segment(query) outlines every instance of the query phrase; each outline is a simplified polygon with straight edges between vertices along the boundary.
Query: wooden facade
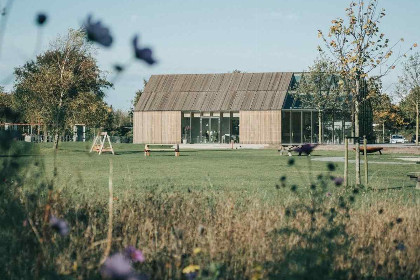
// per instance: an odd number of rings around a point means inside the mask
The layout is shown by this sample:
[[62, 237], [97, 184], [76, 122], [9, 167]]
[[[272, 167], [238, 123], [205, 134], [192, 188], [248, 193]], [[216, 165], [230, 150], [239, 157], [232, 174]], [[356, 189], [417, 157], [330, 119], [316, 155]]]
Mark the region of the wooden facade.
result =
[[171, 144], [180, 143], [181, 139], [181, 111], [138, 111], [134, 113], [134, 132], [133, 143], [145, 143], [156, 144], [160, 143], [165, 144]]
[[[134, 143], [179, 143], [186, 140], [196, 143], [228, 143], [232, 141], [247, 144], [279, 144], [281, 140], [281, 114], [284, 103], [293, 78], [293, 72], [274, 72], [272, 73], [240, 73], [204, 74], [152, 75], [145, 88], [135, 108], [134, 117]], [[222, 118], [226, 113], [230, 114], [230, 128], [226, 130], [226, 123]], [[184, 114], [195, 116], [187, 120]], [[210, 129], [208, 117], [212, 119]], [[197, 121], [196, 114], [199, 118]]]
[[277, 144], [281, 143], [281, 111], [240, 111], [240, 117], [239, 115], [240, 123], [240, 135], [241, 143], [246, 144]]

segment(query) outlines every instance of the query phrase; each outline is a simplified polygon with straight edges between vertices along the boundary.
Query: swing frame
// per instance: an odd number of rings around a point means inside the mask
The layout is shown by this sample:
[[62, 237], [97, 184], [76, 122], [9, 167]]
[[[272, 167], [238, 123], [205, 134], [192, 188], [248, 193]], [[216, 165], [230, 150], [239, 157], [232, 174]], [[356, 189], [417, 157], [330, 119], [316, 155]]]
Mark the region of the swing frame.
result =
[[[110, 138], [110, 137], [107, 132], [99, 132], [95, 137], [92, 145], [90, 150], [90, 154], [94, 149], [100, 156], [102, 153], [103, 152], [110, 152], [114, 155], [115, 155]], [[109, 145], [109, 147], [105, 147], [105, 142], [107, 141]]]

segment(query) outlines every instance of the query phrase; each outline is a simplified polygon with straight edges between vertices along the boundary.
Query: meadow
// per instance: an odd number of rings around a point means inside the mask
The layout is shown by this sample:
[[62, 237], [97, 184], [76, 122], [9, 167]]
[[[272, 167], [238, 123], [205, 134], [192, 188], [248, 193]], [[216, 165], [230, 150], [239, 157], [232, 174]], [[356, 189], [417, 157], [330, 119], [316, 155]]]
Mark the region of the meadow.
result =
[[[2, 194], [4, 198], [0, 203], [0, 222], [3, 226], [0, 241], [0, 273], [11, 279], [102, 279], [107, 277], [113, 279], [415, 279], [419, 276], [420, 214], [418, 205], [420, 194], [405, 174], [419, 169], [415, 164], [407, 164], [398, 158], [412, 155], [397, 154], [369, 155], [369, 186], [354, 187], [352, 183], [346, 188], [333, 180], [343, 175], [343, 163], [334, 163], [312, 160], [317, 158], [343, 156], [341, 151], [315, 151], [312, 157], [280, 156], [276, 150], [258, 150], [182, 151], [179, 158], [168, 152], [157, 152], [144, 158], [142, 145], [114, 144], [116, 155], [88, 153], [90, 143], [61, 143], [56, 155], [49, 144], [28, 145], [23, 143], [13, 143], [1, 157]], [[133, 246], [141, 250], [145, 258], [144, 262], [131, 264], [136, 273], [127, 278], [104, 274], [105, 261], [128, 246]], [[50, 214], [63, 219], [69, 226], [70, 232], [63, 236], [51, 226]], [[354, 167], [350, 164], [350, 179], [354, 177]], [[108, 191], [111, 182], [112, 194]]]

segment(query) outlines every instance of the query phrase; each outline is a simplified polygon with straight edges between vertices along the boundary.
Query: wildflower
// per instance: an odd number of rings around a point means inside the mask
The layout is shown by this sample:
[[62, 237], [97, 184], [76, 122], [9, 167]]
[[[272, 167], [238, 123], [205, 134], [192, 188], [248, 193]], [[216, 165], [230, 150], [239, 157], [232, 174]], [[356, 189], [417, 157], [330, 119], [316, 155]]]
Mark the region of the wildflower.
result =
[[401, 251], [405, 250], [405, 245], [403, 243], [399, 243], [395, 248], [397, 248], [395, 249]]
[[292, 158], [291, 157], [288, 161], [288, 165], [290, 166], [294, 165], [295, 160]]
[[202, 249], [199, 247], [195, 248], [194, 247], [193, 254], [195, 254], [196, 255], [202, 252]]
[[84, 23], [84, 28], [87, 34], [87, 36], [88, 40], [96, 42], [101, 45], [105, 46], [106, 47], [110, 47], [113, 41], [113, 39], [108, 28], [102, 25], [100, 21], [94, 22], [91, 21], [92, 17], [93, 16], [89, 15], [85, 24]]
[[122, 72], [124, 69], [125, 68], [121, 65], [118, 64], [114, 65], [114, 69], [118, 72]]
[[136, 249], [134, 246], [128, 246], [125, 250], [124, 252], [126, 257], [128, 257], [131, 261], [136, 262], [138, 262], [143, 263], [145, 260], [145, 258], [141, 250]]
[[251, 277], [252, 280], [259, 280], [264, 278], [263, 276], [263, 272], [262, 272], [263, 270], [261, 266], [259, 265], [255, 267], [253, 273]]
[[185, 274], [185, 275], [187, 279], [191, 280], [196, 279], [198, 272], [200, 269], [201, 268], [197, 265], [190, 265], [186, 267], [181, 271]]
[[339, 186], [343, 184], [344, 180], [342, 177], [335, 177], [334, 176], [333, 181], [336, 186]]
[[397, 218], [396, 220], [396, 224], [397, 222], [398, 224], [402, 222], [404, 220], [401, 218]]
[[69, 231], [69, 227], [67, 222], [65, 220], [61, 219], [58, 218], [53, 215], [52, 214], [49, 221], [51, 228], [58, 232], [61, 236], [65, 236], [68, 235]]
[[311, 184], [310, 188], [313, 190], [317, 189], [316, 188], [316, 185], [312, 184]]
[[152, 65], [157, 62], [152, 58], [152, 50], [149, 48], [140, 48], [138, 45], [138, 36], [136, 35], [133, 40], [133, 44], [135, 56], [136, 58], [144, 61], [150, 65]]
[[295, 192], [297, 190], [297, 186], [296, 185], [292, 185], [291, 187], [291, 191]]
[[36, 18], [36, 21], [39, 26], [41, 26], [45, 23], [47, 19], [47, 15], [43, 13], [39, 13]]
[[331, 197], [333, 195], [329, 192], [327, 192], [326, 195], [327, 197]]
[[381, 209], [377, 212], [380, 214], [381, 214], [385, 211], [382, 209]]
[[117, 279], [129, 279], [129, 278], [134, 276], [134, 271], [131, 264], [130, 260], [127, 257], [120, 253], [117, 253], [113, 255], [112, 256], [108, 257], [101, 268], [101, 273], [104, 278]]
[[286, 176], [282, 176], [280, 179], [281, 182], [284, 182], [286, 180]]
[[330, 171], [334, 171], [335, 169], [335, 165], [332, 163], [328, 163], [328, 165], [327, 166]]

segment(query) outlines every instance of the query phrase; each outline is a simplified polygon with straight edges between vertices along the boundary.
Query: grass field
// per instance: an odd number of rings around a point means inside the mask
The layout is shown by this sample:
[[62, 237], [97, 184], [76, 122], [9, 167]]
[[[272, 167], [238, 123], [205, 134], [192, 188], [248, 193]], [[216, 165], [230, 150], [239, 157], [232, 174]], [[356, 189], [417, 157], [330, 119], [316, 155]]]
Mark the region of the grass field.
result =
[[[419, 261], [420, 193], [406, 174], [418, 170], [418, 165], [405, 162], [399, 158], [413, 156], [408, 154], [369, 155], [369, 186], [357, 188], [353, 186], [354, 164], [350, 165], [351, 187], [335, 186], [331, 179], [343, 175], [343, 163], [338, 162], [328, 169], [328, 162], [315, 160], [325, 157], [340, 157], [344, 153], [333, 151], [315, 151], [312, 157], [280, 156], [276, 150], [259, 150], [181, 151], [181, 156], [177, 158], [170, 152], [157, 152], [144, 158], [142, 145], [118, 144], [114, 146], [117, 155], [89, 153], [89, 143], [61, 143], [56, 155], [49, 144], [30, 144], [13, 142], [9, 145], [4, 141], [0, 146], [3, 151], [0, 158], [0, 198], [0, 245], [0, 275], [6, 275], [5, 279], [102, 279], [103, 261], [128, 246], [142, 249], [146, 262], [133, 265], [135, 271], [146, 275], [151, 279], [390, 279], [415, 279], [420, 273]], [[70, 228], [68, 235], [61, 236], [50, 224], [51, 215], [62, 218]], [[113, 196], [108, 192], [110, 160], [113, 168]]]
[[[98, 155], [94, 153], [89, 154], [89, 143], [61, 143], [57, 158], [57, 164], [59, 176], [58, 187], [67, 189], [72, 197], [76, 199], [99, 200], [106, 201], [107, 195], [109, 163], [112, 159], [114, 171], [114, 191], [116, 196], [135, 197], [151, 190], [169, 192], [179, 192], [196, 191], [212, 193], [229, 193], [239, 197], [254, 197], [271, 200], [277, 192], [275, 187], [281, 176], [286, 176], [289, 185], [295, 184], [304, 188], [310, 186], [309, 181], [315, 179], [317, 175], [328, 171], [327, 162], [308, 160], [323, 157], [343, 156], [343, 152], [329, 151], [315, 151], [311, 158], [294, 156], [295, 163], [293, 167], [288, 166], [289, 156], [280, 156], [276, 150], [229, 150], [209, 151], [195, 150], [181, 151], [181, 156], [177, 158], [170, 152], [155, 152], [149, 157], [143, 157], [143, 145], [125, 144], [115, 144], [115, 156], [108, 154]], [[382, 190], [366, 194], [368, 200], [396, 199], [403, 203], [413, 203], [415, 182], [409, 180], [406, 173], [418, 170], [420, 166], [397, 159], [408, 155], [400, 154], [368, 155], [369, 167], [369, 186], [376, 189], [384, 189], [398, 187], [403, 189]], [[52, 175], [54, 154], [50, 144], [40, 144], [41, 152], [45, 161], [47, 176]], [[338, 162], [332, 176], [343, 176], [344, 163]], [[350, 163], [350, 184], [354, 183], [354, 164]], [[403, 164], [381, 164], [373, 162], [395, 162]], [[350, 159], [354, 159], [354, 153], [350, 151]], [[331, 191], [335, 191], [332, 184]], [[285, 191], [284, 196], [289, 193]]]

